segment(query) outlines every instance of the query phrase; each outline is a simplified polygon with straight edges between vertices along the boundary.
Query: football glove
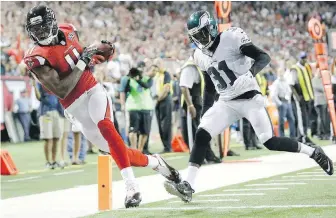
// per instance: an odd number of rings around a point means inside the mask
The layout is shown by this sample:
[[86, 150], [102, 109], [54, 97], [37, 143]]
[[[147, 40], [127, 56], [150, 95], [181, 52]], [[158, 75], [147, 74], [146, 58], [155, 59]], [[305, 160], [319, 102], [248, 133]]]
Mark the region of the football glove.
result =
[[99, 50], [98, 49], [96, 46], [91, 46], [89, 47], [85, 47], [83, 52], [81, 56], [81, 60], [85, 62], [88, 65], [91, 61], [93, 58], [97, 60], [99, 61], [97, 62], [101, 62], [105, 61], [105, 58], [101, 55], [99, 55], [97, 54], [103, 52]]

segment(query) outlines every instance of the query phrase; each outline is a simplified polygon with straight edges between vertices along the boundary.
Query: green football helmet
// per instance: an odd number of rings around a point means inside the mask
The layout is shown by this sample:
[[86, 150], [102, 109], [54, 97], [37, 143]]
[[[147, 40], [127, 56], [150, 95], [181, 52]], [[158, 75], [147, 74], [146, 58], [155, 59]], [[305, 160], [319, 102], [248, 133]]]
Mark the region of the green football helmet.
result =
[[208, 49], [213, 43], [215, 39], [218, 35], [218, 31], [217, 22], [214, 18], [209, 12], [202, 10], [200, 11], [194, 12], [189, 18], [187, 22], [187, 24], [188, 34], [190, 39], [199, 49], [203, 50], [203, 51]]

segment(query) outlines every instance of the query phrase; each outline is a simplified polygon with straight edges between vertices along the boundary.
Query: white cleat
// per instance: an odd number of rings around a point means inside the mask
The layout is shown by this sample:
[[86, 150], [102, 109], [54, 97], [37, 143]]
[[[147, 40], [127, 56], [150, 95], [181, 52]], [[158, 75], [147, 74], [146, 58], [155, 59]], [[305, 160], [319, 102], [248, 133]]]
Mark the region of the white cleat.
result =
[[181, 181], [181, 177], [178, 171], [176, 170], [165, 162], [163, 158], [158, 154], [153, 154], [152, 156], [158, 159], [159, 165], [155, 168], [152, 169], [158, 172], [162, 175], [167, 179], [170, 181], [177, 183], [180, 183]]
[[138, 184], [134, 181], [126, 181], [125, 186], [126, 184], [126, 191], [125, 206], [126, 208], [133, 207], [137, 207], [139, 206], [141, 201], [142, 201], [142, 198], [140, 193]]

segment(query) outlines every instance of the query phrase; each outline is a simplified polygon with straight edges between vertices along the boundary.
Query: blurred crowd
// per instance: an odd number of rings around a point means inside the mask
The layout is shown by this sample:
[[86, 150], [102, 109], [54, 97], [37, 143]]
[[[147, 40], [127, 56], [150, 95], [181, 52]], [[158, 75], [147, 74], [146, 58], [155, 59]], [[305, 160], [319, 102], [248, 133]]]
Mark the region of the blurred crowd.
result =
[[[59, 23], [71, 23], [77, 28], [81, 43], [86, 46], [103, 39], [111, 40], [116, 46], [116, 53], [113, 59], [108, 62], [95, 67], [94, 74], [99, 81], [104, 84], [113, 99], [116, 119], [119, 126], [120, 133], [127, 143], [131, 144], [128, 139], [129, 118], [124, 116], [126, 101], [122, 96], [123, 91], [127, 98], [129, 90], [125, 86], [126, 77], [137, 81], [147, 77], [144, 81], [150, 85], [153, 106], [149, 111], [155, 110], [160, 129], [159, 103], [160, 97], [167, 84], [171, 85], [168, 91], [171, 96], [170, 100], [173, 105], [171, 109], [172, 117], [168, 123], [173, 126], [172, 133], [176, 132], [179, 126], [175, 113], [178, 109], [180, 96], [178, 82], [180, 68], [188, 58], [191, 52], [195, 47], [189, 41], [186, 31], [185, 24], [188, 17], [192, 12], [202, 9], [214, 13], [214, 2], [93, 2], [47, 2], [46, 4], [54, 10]], [[268, 87], [281, 75], [299, 60], [298, 55], [301, 50], [307, 52], [309, 61], [315, 61], [308, 56], [313, 50], [313, 42], [307, 31], [307, 22], [312, 17], [319, 19], [327, 29], [336, 27], [336, 15], [332, 2], [232, 2], [232, 12], [230, 17], [233, 26], [238, 26], [245, 30], [255, 44], [266, 50], [272, 58], [272, 63], [263, 71]], [[37, 2], [3, 2], [1, 9], [1, 75], [18, 76], [28, 76], [22, 62], [24, 52], [33, 45], [25, 31], [25, 16], [29, 9], [34, 6]], [[161, 134], [164, 152], [170, 152], [171, 148], [165, 140], [170, 144], [172, 139]], [[70, 142], [81, 139], [81, 135], [66, 134]], [[31, 117], [22, 116], [20, 120], [24, 128], [28, 128], [26, 123], [30, 121]], [[81, 146], [85, 151], [80, 151], [78, 142], [74, 149], [77, 157], [80, 152], [85, 153], [88, 146]], [[148, 153], [148, 137], [141, 144], [143, 152]], [[161, 88], [155, 82], [155, 78], [163, 75], [164, 81]], [[142, 73], [140, 77], [128, 75], [131, 71], [137, 69]], [[72, 164], [85, 163], [84, 158], [80, 160], [76, 157], [72, 160]], [[34, 110], [28, 105], [24, 112], [29, 113]], [[47, 162], [52, 166], [54, 161], [47, 158]], [[29, 135], [25, 134], [25, 140], [30, 140]], [[20, 98], [28, 98], [24, 93]], [[327, 137], [318, 136], [322, 139]], [[22, 101], [24, 105], [26, 101]], [[62, 138], [61, 134], [58, 138]], [[82, 141], [86, 141], [83, 137]], [[69, 149], [73, 146], [69, 145]]]

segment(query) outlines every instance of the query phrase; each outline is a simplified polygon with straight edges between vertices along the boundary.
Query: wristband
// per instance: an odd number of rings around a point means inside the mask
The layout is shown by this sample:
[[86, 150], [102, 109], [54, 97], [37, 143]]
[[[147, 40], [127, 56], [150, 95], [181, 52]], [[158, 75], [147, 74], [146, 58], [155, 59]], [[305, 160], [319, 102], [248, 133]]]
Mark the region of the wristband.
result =
[[76, 67], [80, 69], [82, 71], [84, 71], [87, 65], [83, 60], [79, 60], [76, 65]]

